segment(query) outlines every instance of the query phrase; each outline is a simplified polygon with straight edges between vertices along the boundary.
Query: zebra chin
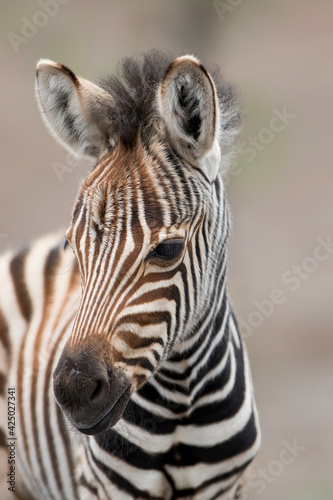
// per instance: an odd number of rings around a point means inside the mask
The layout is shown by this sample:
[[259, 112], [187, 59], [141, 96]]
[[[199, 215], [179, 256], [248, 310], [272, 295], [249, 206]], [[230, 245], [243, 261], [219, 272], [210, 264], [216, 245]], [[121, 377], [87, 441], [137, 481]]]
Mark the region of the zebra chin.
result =
[[56, 401], [71, 424], [83, 434], [93, 435], [102, 433], [114, 426], [121, 417], [129, 401], [132, 390], [132, 384], [127, 374], [121, 369], [112, 366], [105, 343], [101, 340], [91, 339], [82, 346], [74, 348], [65, 347], [53, 375], [53, 385]]

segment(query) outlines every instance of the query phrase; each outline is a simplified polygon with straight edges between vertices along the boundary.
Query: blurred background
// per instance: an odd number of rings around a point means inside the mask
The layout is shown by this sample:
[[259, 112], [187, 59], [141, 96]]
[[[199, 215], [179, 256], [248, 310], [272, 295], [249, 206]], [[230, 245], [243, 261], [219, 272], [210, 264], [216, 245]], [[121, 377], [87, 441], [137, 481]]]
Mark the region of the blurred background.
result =
[[113, 69], [119, 58], [156, 47], [182, 53], [190, 53], [219, 65], [226, 79], [236, 83], [241, 93], [245, 119], [240, 152], [226, 180], [234, 227], [230, 248], [230, 290], [248, 347], [263, 434], [262, 449], [253, 465], [248, 499], [291, 500], [331, 500], [333, 496], [333, 341], [332, 336], [333, 210], [332, 126], [333, 118], [333, 2], [329, 0], [192, 0], [173, 1], [159, 0], [123, 1], [25, 0], [1, 1], [1, 78], [0, 104], [1, 108], [0, 251], [22, 245], [34, 237], [67, 226], [79, 181], [89, 170], [88, 163], [73, 162], [68, 155], [49, 135], [40, 118], [34, 95], [35, 64], [42, 56], [64, 63], [80, 75], [93, 80]]

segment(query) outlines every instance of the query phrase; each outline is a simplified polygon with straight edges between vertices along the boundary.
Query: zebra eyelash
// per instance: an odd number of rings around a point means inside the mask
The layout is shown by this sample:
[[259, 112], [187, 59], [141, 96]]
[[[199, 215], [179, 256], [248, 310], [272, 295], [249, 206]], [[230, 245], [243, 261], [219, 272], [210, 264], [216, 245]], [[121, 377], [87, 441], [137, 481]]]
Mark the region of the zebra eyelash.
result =
[[65, 241], [63, 247], [64, 252], [70, 247], [72, 251], [75, 258], [74, 259], [74, 263], [76, 258], [74, 249], [72, 248], [69, 242], [65, 236]]
[[150, 252], [146, 258], [147, 261], [151, 259], [156, 258], [163, 260], [172, 260], [180, 255], [184, 247], [184, 240], [167, 240], [159, 244], [155, 249]]

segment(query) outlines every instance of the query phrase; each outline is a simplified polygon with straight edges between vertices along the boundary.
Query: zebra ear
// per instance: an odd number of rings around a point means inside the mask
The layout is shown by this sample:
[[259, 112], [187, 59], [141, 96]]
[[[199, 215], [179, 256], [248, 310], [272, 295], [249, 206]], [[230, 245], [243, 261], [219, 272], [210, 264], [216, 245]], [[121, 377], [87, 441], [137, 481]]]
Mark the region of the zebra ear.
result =
[[220, 155], [220, 149], [218, 139], [219, 125], [218, 127], [219, 112], [215, 86], [210, 76], [197, 59], [191, 56], [183, 56], [173, 61], [168, 70], [165, 77], [160, 86], [158, 94], [158, 104], [159, 110], [165, 122], [168, 137], [173, 147], [177, 153], [190, 163], [201, 170], [211, 183], [215, 179], [219, 167]]
[[39, 61], [36, 72], [36, 94], [41, 114], [45, 123], [54, 137], [71, 152], [81, 156], [98, 158], [108, 147], [110, 143], [110, 135], [112, 128], [107, 117], [106, 109], [111, 103], [111, 97], [98, 86], [74, 74], [70, 69], [63, 65], [49, 60], [44, 59]]

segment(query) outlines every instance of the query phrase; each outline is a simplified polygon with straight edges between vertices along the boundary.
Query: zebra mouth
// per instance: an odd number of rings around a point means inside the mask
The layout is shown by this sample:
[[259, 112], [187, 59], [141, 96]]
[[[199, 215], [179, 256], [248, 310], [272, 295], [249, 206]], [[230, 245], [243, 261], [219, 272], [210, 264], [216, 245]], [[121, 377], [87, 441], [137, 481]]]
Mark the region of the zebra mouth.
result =
[[96, 424], [89, 428], [77, 428], [82, 433], [88, 435], [94, 435], [102, 433], [112, 427], [118, 422], [122, 415], [128, 403], [131, 394], [130, 391], [130, 386], [128, 386], [118, 399], [116, 402], [106, 415]]

